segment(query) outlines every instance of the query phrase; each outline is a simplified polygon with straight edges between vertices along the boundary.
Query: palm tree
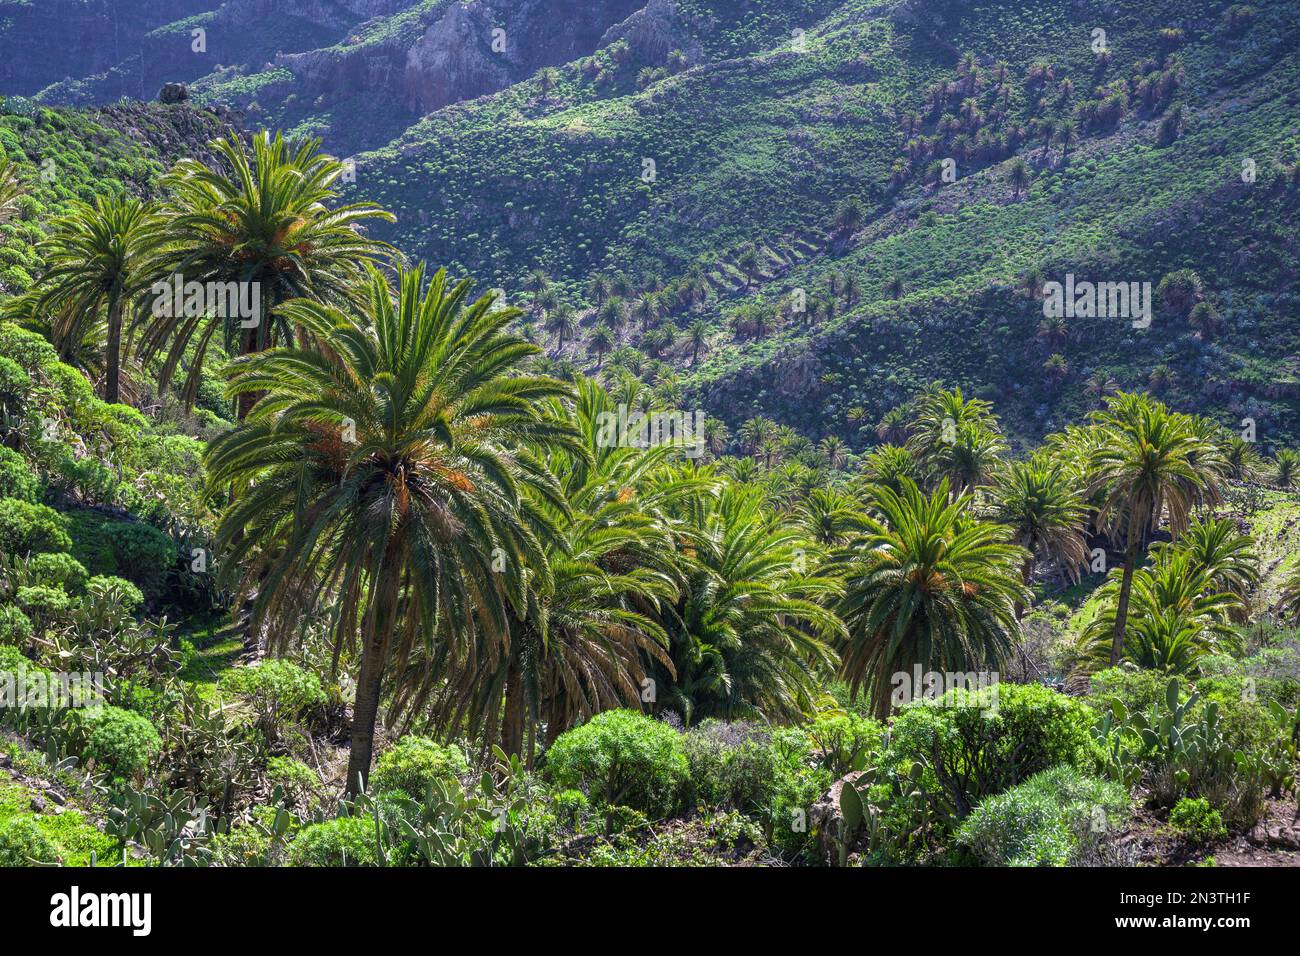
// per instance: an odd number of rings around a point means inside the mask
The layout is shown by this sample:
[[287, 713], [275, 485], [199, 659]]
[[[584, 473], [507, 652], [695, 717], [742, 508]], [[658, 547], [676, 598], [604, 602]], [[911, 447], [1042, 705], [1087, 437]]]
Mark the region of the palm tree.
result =
[[1254, 481], [1264, 462], [1254, 443], [1247, 441], [1236, 433], [1228, 436], [1223, 446], [1223, 454], [1228, 466], [1228, 476], [1235, 481]]
[[838, 583], [817, 573], [817, 547], [792, 523], [782, 520], [765, 507], [761, 489], [729, 484], [716, 495], [696, 495], [682, 500], [671, 516], [680, 524], [681, 546], [692, 556], [682, 569], [681, 598], [664, 614], [664, 628], [670, 633], [675, 679], [661, 674], [666, 691], [660, 702], [679, 710], [688, 723], [702, 718], [792, 720], [810, 713], [817, 693], [819, 675], [834, 667], [835, 657], [830, 644], [844, 634], [839, 620], [826, 606], [838, 595]]
[[473, 660], [480, 643], [507, 640], [509, 602], [521, 607], [528, 573], [547, 579], [546, 546], [560, 535], [552, 518], [531, 503], [545, 500], [562, 515], [567, 507], [556, 482], [524, 447], [578, 447], [570, 426], [551, 415], [548, 401], [567, 393], [562, 383], [521, 373], [519, 363], [539, 351], [505, 330], [519, 310], [494, 308], [491, 295], [467, 305], [468, 279], [450, 288], [442, 270], [427, 285], [423, 265], [398, 274], [396, 302], [384, 277], [372, 266], [367, 273], [365, 311], [359, 316], [307, 299], [285, 304], [286, 317], [323, 345], [320, 351], [285, 345], [235, 359], [229, 393], [262, 395], [242, 425], [216, 438], [204, 459], [214, 488], [231, 488], [235, 499], [222, 515], [216, 537], [226, 577], [241, 598], [253, 596], [252, 627], [279, 650], [322, 595], [334, 596], [331, 633], [337, 652], [359, 645], [360, 656], [347, 787], [354, 794], [368, 776], [385, 671], [403, 674], [418, 645], [437, 662]]
[[929, 497], [907, 478], [902, 480], [900, 493], [877, 485], [872, 504], [881, 517], [848, 558], [846, 590], [838, 608], [848, 630], [841, 671], [854, 697], [865, 688], [878, 718], [887, 719], [891, 708], [891, 675], [911, 671], [914, 665], [945, 671], [996, 670], [1007, 656], [1019, 633], [1014, 608], [1028, 594], [1020, 578], [1025, 551], [1010, 542], [1010, 531], [1003, 526], [975, 520], [969, 515], [970, 497], [962, 496], [951, 502], [946, 481]]
[[541, 297], [550, 287], [550, 281], [545, 271], [539, 268], [535, 268], [528, 273], [523, 282], [524, 290], [532, 293], [532, 309], [535, 315], [541, 316]]
[[88, 330], [96, 326], [102, 315], [106, 317], [106, 343], [104, 347], [104, 400], [112, 404], [119, 401], [123, 327], [130, 304], [148, 283], [141, 259], [157, 249], [150, 210], [135, 199], [119, 200], [99, 197], [93, 206], [80, 204], [72, 214], [56, 220], [50, 236], [40, 247], [48, 267], [32, 290], [34, 313], [50, 312], [52, 342], [62, 355], [83, 341]]
[[[1244, 608], [1238, 595], [1218, 589], [1213, 573], [1198, 562], [1195, 555], [1180, 548], [1161, 550], [1153, 567], [1139, 569], [1132, 578], [1131, 639], [1126, 647], [1125, 658], [1143, 668], [1181, 674], [1192, 673], [1202, 657], [1236, 641], [1231, 619], [1241, 617]], [[1086, 668], [1106, 661], [1119, 608], [1118, 592], [1123, 588], [1123, 573], [1117, 583], [1115, 571], [1098, 592], [1103, 608], [1083, 634]]]
[[[337, 195], [335, 185], [347, 168], [336, 159], [320, 152], [320, 140], [305, 140], [292, 144], [264, 131], [253, 138], [251, 159], [242, 142], [232, 134], [210, 144], [226, 170], [210, 169], [194, 159], [181, 159], [162, 182], [167, 198], [146, 241], [154, 251], [140, 267], [145, 275], [159, 281], [177, 275], [187, 281], [249, 284], [260, 298], [260, 320], [249, 327], [229, 310], [211, 310], [196, 318], [173, 308], [168, 317], [151, 317], [140, 340], [140, 356], [146, 360], [168, 347], [159, 380], [168, 383], [183, 357], [190, 365], [183, 393], [188, 404], [194, 401], [210, 344], [219, 332], [228, 354], [249, 355], [291, 340], [293, 329], [277, 307], [295, 297], [338, 305], [353, 302], [365, 287], [365, 265], [388, 259], [392, 247], [363, 235], [363, 224], [371, 220], [394, 221], [393, 215], [368, 202], [330, 208]], [[256, 400], [256, 394], [244, 392], [239, 395], [238, 415], [242, 421]]]
[[0, 156], [0, 224], [9, 220], [18, 211], [18, 200], [25, 194], [25, 189], [18, 175], [16, 165], [8, 157]]
[[701, 319], [695, 319], [687, 329], [687, 336], [692, 352], [692, 365], [698, 364], [701, 349], [707, 351], [709, 334], [710, 330], [708, 323]]
[[592, 331], [590, 343], [597, 356], [598, 363], [602, 360], [605, 354], [609, 352], [614, 343], [614, 334], [607, 324], [600, 323]]
[[557, 349], [562, 350], [567, 340], [576, 334], [579, 326], [577, 314], [571, 305], [565, 302], [561, 302], [547, 313], [545, 324], [546, 329], [557, 336]]
[[1018, 199], [1031, 183], [1032, 179], [1029, 169], [1023, 158], [1017, 157], [1010, 166], [1007, 173], [1007, 180], [1013, 189], [1014, 196]]
[[1162, 542], [1153, 547], [1158, 563], [1175, 553], [1186, 554], [1205, 572], [1214, 590], [1232, 594], [1240, 600], [1244, 609], [1246, 601], [1260, 583], [1259, 562], [1251, 536], [1239, 533], [1234, 522], [1225, 518], [1208, 518], [1193, 521], [1174, 546]]
[[536, 726], [545, 724], [548, 744], [565, 730], [603, 710], [619, 707], [639, 708], [652, 663], [675, 677], [664, 629], [652, 616], [677, 599], [677, 572], [671, 528], [663, 513], [678, 498], [705, 492], [713, 483], [685, 477], [661, 480], [658, 474], [674, 451], [667, 445], [639, 449], [603, 440], [602, 418], [617, 411], [609, 394], [588, 378], [579, 382], [574, 417], [582, 449], [551, 448], [542, 454], [546, 470], [560, 478], [565, 508], [541, 497], [533, 504], [561, 529], [561, 536], [545, 545], [549, 576], [527, 573], [526, 602], [510, 622], [510, 643], [478, 658], [472, 667], [453, 667], [446, 684], [431, 688], [423, 661], [409, 669], [414, 680], [400, 686], [394, 705], [412, 712], [427, 710], [448, 733], [458, 733], [464, 716], [473, 736], [499, 740], [505, 752], [532, 757]]
[[870, 524], [862, 505], [855, 496], [845, 491], [823, 487], [813, 489], [797, 508], [796, 517], [811, 539], [823, 547], [835, 547], [845, 545], [851, 536], [869, 529]]
[[737, 266], [745, 277], [745, 290], [748, 291], [761, 271], [761, 262], [757, 248], [752, 245], [744, 247], [737, 260]]
[[1148, 397], [1120, 392], [1108, 400], [1106, 409], [1093, 415], [1106, 434], [1093, 451], [1091, 464], [1092, 488], [1102, 496], [1098, 522], [1115, 536], [1122, 533], [1126, 548], [1113, 632], [1110, 659], [1113, 667], [1121, 661], [1132, 579], [1145, 533], [1158, 527], [1163, 517], [1175, 539], [1188, 525], [1194, 505], [1217, 496], [1216, 480], [1223, 477], [1222, 460], [1198, 433], [1190, 416], [1170, 412], [1162, 403]]
[[[1061, 465], [1033, 459], [1009, 465], [992, 492], [992, 518], [1012, 529], [1014, 542], [1026, 550], [1026, 558], [1022, 570], [1023, 584], [1029, 586], [1035, 561], [1047, 561], [1064, 570], [1072, 579], [1076, 579], [1089, 554], [1085, 533], [1088, 514], [1078, 489]], [[1017, 605], [1017, 617], [1023, 616], [1023, 605]]]
[[1300, 453], [1292, 449], [1282, 449], [1275, 454], [1274, 463], [1274, 482], [1280, 489], [1288, 490], [1295, 486], [1297, 479], [1300, 475]]
[[822, 439], [818, 447], [820, 453], [827, 466], [833, 470], [838, 470], [844, 466], [846, 459], [846, 449], [842, 440], [838, 436], [830, 435]]

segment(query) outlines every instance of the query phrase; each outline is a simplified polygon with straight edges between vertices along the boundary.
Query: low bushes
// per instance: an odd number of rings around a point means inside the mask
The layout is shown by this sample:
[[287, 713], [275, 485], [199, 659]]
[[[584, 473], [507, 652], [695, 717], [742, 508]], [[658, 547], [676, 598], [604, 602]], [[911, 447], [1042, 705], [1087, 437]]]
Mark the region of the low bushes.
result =
[[454, 784], [469, 771], [468, 761], [456, 745], [443, 746], [427, 738], [409, 734], [379, 757], [370, 779], [370, 789], [377, 793], [402, 793], [417, 801], [423, 801], [434, 783]]
[[888, 752], [890, 761], [922, 764], [926, 790], [940, 796], [947, 812], [958, 820], [965, 817], [982, 799], [1004, 791], [1039, 772], [1061, 764], [1090, 768], [1096, 761], [1091, 732], [1095, 714], [1086, 704], [1040, 685], [1002, 684], [976, 692], [955, 689], [934, 700], [920, 700], [904, 708], [893, 724]]
[[291, 866], [330, 867], [362, 867], [379, 865], [375, 821], [368, 817], [342, 817], [305, 827], [289, 845], [286, 862]]
[[1174, 831], [1197, 843], [1204, 843], [1225, 837], [1228, 834], [1220, 812], [1212, 807], [1207, 799], [1184, 797], [1174, 806], [1169, 817], [1169, 824]]
[[689, 765], [681, 734], [665, 724], [628, 709], [603, 712], [587, 723], [562, 734], [552, 746], [547, 759], [546, 771], [549, 779], [559, 787], [581, 789], [592, 801], [607, 807], [625, 805], [657, 817], [671, 814], [680, 803], [683, 789], [689, 778]]
[[973, 811], [956, 833], [955, 843], [983, 866], [1043, 866], [1098, 865], [1114, 861], [1108, 836], [1128, 818], [1129, 796], [1124, 786], [1086, 776], [1071, 766], [1060, 766], [1037, 774], [1006, 792], [987, 798]]
[[133, 712], [106, 705], [98, 713], [84, 712], [80, 715], [82, 728], [87, 737], [82, 755], [110, 768], [119, 776], [130, 776], [144, 770], [161, 749], [161, 740], [155, 728], [145, 717]]

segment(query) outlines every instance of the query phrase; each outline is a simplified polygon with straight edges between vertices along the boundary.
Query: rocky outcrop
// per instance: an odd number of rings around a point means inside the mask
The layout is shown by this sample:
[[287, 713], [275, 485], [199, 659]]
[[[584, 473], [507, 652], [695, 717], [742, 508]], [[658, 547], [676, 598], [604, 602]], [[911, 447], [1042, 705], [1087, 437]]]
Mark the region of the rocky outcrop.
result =
[[675, 0], [650, 0], [645, 7], [609, 29], [601, 39], [600, 46], [607, 46], [619, 40], [625, 40], [637, 56], [655, 62], [662, 62], [675, 50], [685, 54], [688, 63], [694, 64], [702, 58], [701, 50], [680, 13]]

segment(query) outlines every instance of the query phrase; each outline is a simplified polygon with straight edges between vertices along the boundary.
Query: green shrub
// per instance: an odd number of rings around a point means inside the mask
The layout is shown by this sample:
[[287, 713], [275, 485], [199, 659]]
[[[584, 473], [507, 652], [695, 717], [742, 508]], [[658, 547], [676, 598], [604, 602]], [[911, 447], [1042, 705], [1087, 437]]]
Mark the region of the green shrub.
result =
[[59, 588], [70, 594], [78, 594], [84, 587], [88, 578], [86, 568], [71, 555], [66, 553], [46, 553], [33, 556], [28, 563], [29, 570], [38, 584]]
[[447, 784], [455, 783], [469, 772], [468, 760], [456, 745], [443, 746], [430, 739], [409, 734], [379, 757], [370, 779], [370, 789], [377, 793], [403, 793], [417, 801], [424, 801], [435, 780]]
[[869, 755], [882, 749], [885, 732], [885, 727], [873, 718], [850, 712], [828, 716], [821, 716], [806, 728], [812, 749], [820, 763], [837, 779], [852, 771], [863, 769]]
[[44, 586], [20, 587], [15, 594], [15, 601], [41, 631], [51, 623], [65, 617], [68, 613], [72, 603], [67, 593], [60, 588]]
[[971, 853], [978, 863], [989, 866], [1054, 866], [1099, 865], [1114, 862], [1109, 836], [1128, 818], [1129, 793], [1120, 785], [1086, 776], [1068, 765], [1041, 772], [1004, 793], [989, 798], [978, 805], [956, 833], [955, 844]]
[[289, 846], [286, 863], [291, 866], [330, 867], [361, 867], [378, 865], [377, 840], [374, 820], [369, 817], [346, 817], [308, 826], [301, 831]]
[[33, 634], [33, 628], [30, 620], [22, 610], [11, 604], [0, 605], [0, 645], [21, 645], [30, 640]]
[[590, 810], [590, 804], [585, 794], [578, 790], [569, 789], [556, 792], [551, 799], [551, 805], [556, 819], [562, 824], [574, 829], [578, 828]]
[[234, 668], [221, 678], [219, 686], [224, 693], [243, 699], [253, 710], [257, 726], [269, 742], [275, 743], [279, 739], [284, 725], [304, 717], [310, 711], [325, 704], [327, 697], [316, 675], [287, 660], [271, 659], [252, 666]]
[[326, 697], [317, 676], [291, 661], [271, 658], [255, 665], [230, 670], [221, 680], [221, 689], [259, 704], [270, 702], [281, 714], [291, 718], [299, 716], [311, 708], [325, 704]]
[[86, 743], [81, 756], [111, 768], [118, 776], [129, 776], [144, 770], [161, 749], [161, 740], [154, 726], [144, 716], [112, 706], [105, 706], [97, 713], [82, 713], [82, 727], [87, 732]]
[[67, 551], [73, 546], [59, 514], [51, 508], [15, 498], [1, 498], [0, 503], [0, 553], [20, 556], [47, 551]]
[[[36, 475], [32, 473], [24, 457], [14, 450], [0, 446], [0, 498], [10, 498], [35, 503], [39, 500], [40, 482]], [[0, 393], [4, 389], [0, 385]]]
[[144, 593], [128, 580], [114, 576], [96, 575], [88, 580], [85, 587], [87, 598], [117, 605], [129, 614], [133, 614], [144, 605]]
[[547, 774], [559, 787], [581, 789], [596, 803], [605, 807], [628, 806], [654, 815], [667, 816], [678, 806], [682, 788], [689, 778], [689, 766], [680, 734], [669, 726], [635, 711], [613, 710], [598, 715], [586, 724], [563, 733], [553, 744], [547, 758]]
[[268, 782], [273, 786], [280, 786], [289, 794], [295, 796], [310, 794], [320, 786], [320, 780], [317, 774], [303, 762], [289, 757], [273, 756], [267, 762], [266, 774]]
[[1212, 807], [1207, 799], [1201, 798], [1184, 797], [1178, 801], [1170, 813], [1169, 822], [1174, 831], [1196, 843], [1207, 843], [1227, 836], [1227, 830], [1220, 812]]
[[34, 819], [24, 815], [15, 817], [0, 823], [0, 867], [25, 867], [37, 863], [58, 863], [57, 852], [53, 844], [43, 835]]
[[779, 742], [771, 730], [760, 725], [709, 720], [691, 729], [682, 739], [690, 770], [689, 801], [697, 805], [711, 807], [728, 806], [767, 818], [771, 813], [774, 800], [791, 775], [800, 769], [800, 758], [807, 753], [806, 748], [791, 749], [780, 745], [786, 742], [786, 732], [781, 732], [782, 738]]
[[160, 593], [167, 575], [176, 563], [175, 545], [169, 536], [150, 525], [137, 522], [114, 522], [107, 527], [106, 532], [118, 569], [139, 586], [147, 597], [155, 597]]
[[926, 790], [942, 795], [949, 813], [961, 820], [983, 799], [1014, 786], [1040, 771], [1062, 764], [1091, 769], [1096, 761], [1091, 733], [1094, 715], [1088, 705], [1040, 685], [1000, 684], [980, 691], [952, 690], [937, 699], [921, 699], [905, 707], [892, 725], [888, 759], [906, 763], [919, 762], [923, 767]]

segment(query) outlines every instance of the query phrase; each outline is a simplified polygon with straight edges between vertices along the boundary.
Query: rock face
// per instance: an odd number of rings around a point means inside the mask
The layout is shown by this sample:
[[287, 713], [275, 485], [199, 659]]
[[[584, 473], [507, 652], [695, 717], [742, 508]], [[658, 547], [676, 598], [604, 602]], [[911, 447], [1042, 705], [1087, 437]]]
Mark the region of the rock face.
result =
[[159, 95], [159, 101], [164, 104], [176, 104], [188, 101], [190, 97], [188, 87], [182, 83], [167, 83], [162, 88]]

